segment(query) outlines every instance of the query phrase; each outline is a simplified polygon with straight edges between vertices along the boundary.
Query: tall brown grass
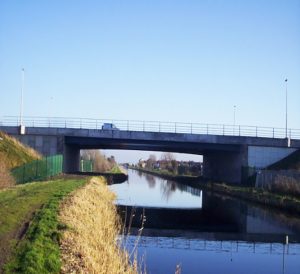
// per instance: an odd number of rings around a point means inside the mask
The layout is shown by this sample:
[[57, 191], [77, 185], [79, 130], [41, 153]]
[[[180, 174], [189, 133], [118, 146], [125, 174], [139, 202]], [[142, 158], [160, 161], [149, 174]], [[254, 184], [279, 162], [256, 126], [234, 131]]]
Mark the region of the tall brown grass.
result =
[[0, 189], [8, 187], [15, 185], [15, 181], [13, 177], [11, 175], [9, 171], [5, 162], [1, 160], [1, 158], [2, 160], [5, 156], [0, 152]]
[[1, 161], [5, 163], [8, 169], [11, 169], [31, 161], [34, 160], [42, 158], [41, 154], [40, 154], [36, 151], [28, 146], [25, 145], [15, 138], [10, 136], [5, 133], [0, 131], [0, 152], [2, 152], [2, 154], [0, 160]]
[[277, 175], [275, 178], [274, 184], [272, 184], [269, 188], [270, 191], [278, 193], [285, 194], [297, 197], [298, 198], [300, 198], [300, 181], [292, 177], [281, 175]]
[[115, 196], [107, 187], [104, 178], [92, 178], [84, 187], [78, 190], [65, 200], [61, 206], [59, 218], [62, 223], [66, 224], [67, 228], [64, 232], [60, 244], [63, 264], [61, 273], [108, 273], [112, 274], [117, 273], [138, 273], [136, 261], [132, 266], [129, 262], [129, 255], [117, 245], [117, 237], [121, 229], [120, 221], [117, 212], [116, 207], [113, 203]]

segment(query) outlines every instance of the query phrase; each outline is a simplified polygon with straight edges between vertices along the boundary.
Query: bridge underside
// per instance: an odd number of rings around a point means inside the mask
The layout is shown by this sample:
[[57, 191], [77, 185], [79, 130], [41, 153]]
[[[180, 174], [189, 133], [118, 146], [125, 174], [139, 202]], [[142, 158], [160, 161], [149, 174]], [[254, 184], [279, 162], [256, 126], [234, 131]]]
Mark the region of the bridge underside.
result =
[[203, 176], [216, 181], [224, 181], [234, 183], [240, 183], [242, 178], [242, 166], [247, 164], [247, 147], [239, 145], [231, 145], [215, 144], [161, 141], [155, 141], [124, 139], [86, 138], [84, 137], [65, 137], [65, 142], [64, 157], [65, 163], [64, 168], [66, 173], [70, 173], [79, 171], [79, 167], [80, 149], [105, 149], [128, 150], [157, 151], [194, 154], [199, 155], [203, 155], [204, 160], [203, 167]]

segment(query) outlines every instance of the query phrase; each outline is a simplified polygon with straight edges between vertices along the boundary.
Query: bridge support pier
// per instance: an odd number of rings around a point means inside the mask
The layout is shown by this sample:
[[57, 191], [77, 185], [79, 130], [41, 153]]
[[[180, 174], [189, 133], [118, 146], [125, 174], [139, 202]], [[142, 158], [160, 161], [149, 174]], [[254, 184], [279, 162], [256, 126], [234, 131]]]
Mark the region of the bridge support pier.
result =
[[203, 155], [203, 176], [211, 180], [217, 181], [221, 181], [238, 184], [242, 183], [242, 167], [248, 165], [247, 148], [242, 147], [239, 151], [235, 152], [223, 151], [210, 151]]
[[80, 149], [77, 147], [64, 144], [63, 161], [63, 172], [66, 173], [71, 173], [80, 171]]

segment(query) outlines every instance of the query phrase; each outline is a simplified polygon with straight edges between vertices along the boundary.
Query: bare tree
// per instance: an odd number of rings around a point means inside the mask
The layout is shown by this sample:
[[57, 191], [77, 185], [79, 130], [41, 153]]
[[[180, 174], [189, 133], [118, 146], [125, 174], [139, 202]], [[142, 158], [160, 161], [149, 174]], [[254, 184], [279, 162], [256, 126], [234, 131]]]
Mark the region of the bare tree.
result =
[[170, 162], [174, 160], [176, 160], [176, 158], [174, 154], [170, 152], [164, 152], [163, 154], [162, 152], [161, 159], [161, 160], [165, 161]]
[[155, 163], [156, 163], [156, 156], [154, 154], [150, 154], [148, 160], [146, 162], [146, 167], [150, 169], [151, 169], [153, 168]]
[[93, 162], [94, 170], [94, 171], [103, 172], [111, 170], [115, 164], [114, 158], [110, 156], [110, 160], [106, 159], [106, 157], [98, 150], [83, 150], [81, 153], [81, 158], [84, 160], [90, 160]]
[[177, 173], [178, 165], [176, 158], [174, 154], [169, 152], [164, 152], [161, 156], [161, 165], [162, 169], [165, 169], [169, 171], [170, 172], [175, 173], [173, 174]]

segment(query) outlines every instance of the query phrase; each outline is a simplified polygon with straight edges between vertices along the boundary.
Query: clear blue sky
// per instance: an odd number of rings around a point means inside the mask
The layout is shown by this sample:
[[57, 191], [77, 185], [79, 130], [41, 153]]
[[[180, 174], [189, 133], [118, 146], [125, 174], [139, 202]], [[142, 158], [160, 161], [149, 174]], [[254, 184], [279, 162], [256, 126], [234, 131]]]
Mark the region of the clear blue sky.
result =
[[154, 120], [233, 124], [233, 106], [237, 105], [236, 124], [285, 127], [285, 86], [284, 79], [288, 77], [289, 111], [289, 127], [300, 128], [300, 1], [255, 0], [249, 1], [178, 1], [174, 0], [166, 1], [38, 1], [0, 0], [0, 115], [19, 115], [21, 68], [25, 68], [26, 78], [24, 114], [34, 116], [52, 116]]

